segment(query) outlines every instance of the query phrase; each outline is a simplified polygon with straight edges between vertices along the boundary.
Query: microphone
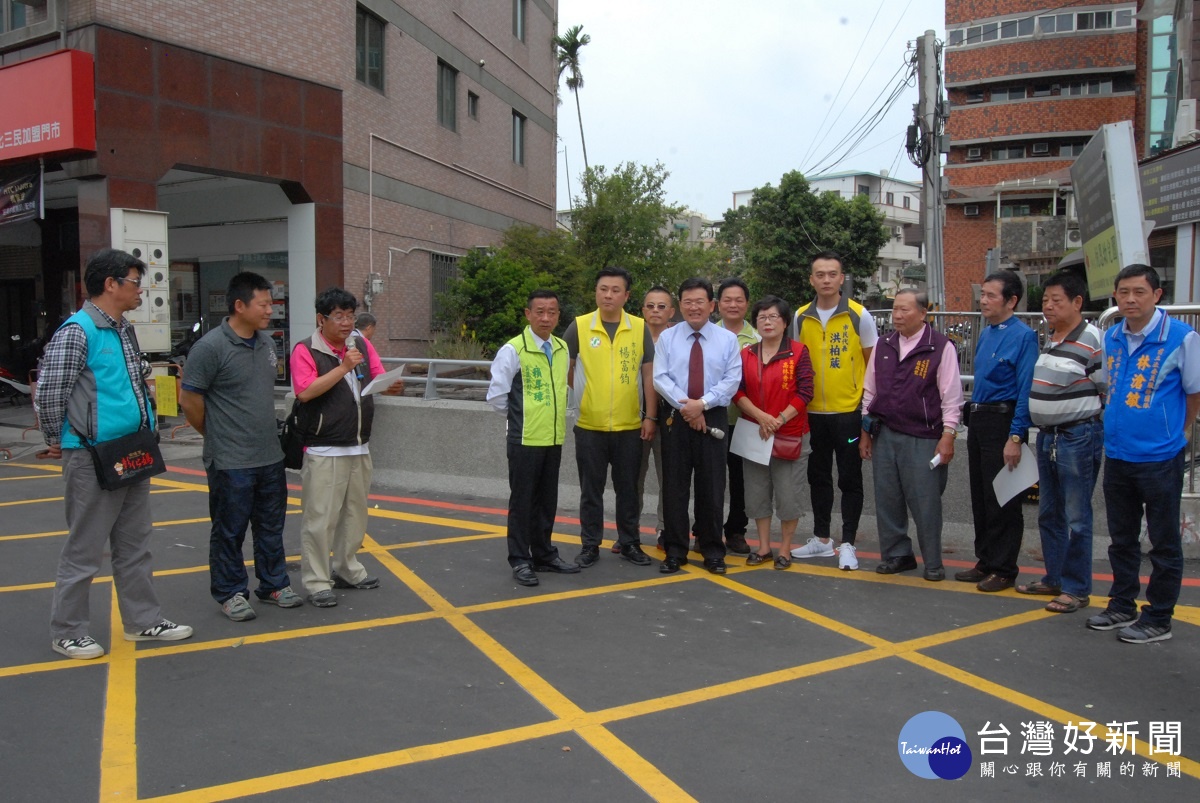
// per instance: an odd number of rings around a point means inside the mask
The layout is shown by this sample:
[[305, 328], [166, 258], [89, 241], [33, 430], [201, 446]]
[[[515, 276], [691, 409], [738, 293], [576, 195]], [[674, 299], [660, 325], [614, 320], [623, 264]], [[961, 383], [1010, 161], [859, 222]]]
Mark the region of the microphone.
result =
[[706, 426], [705, 431], [706, 434], [718, 440], [723, 440], [727, 434], [719, 428], [709, 427]]
[[[364, 361], [355, 366], [355, 376], [360, 382], [365, 380], [365, 373], [364, 368], [366, 356], [364, 352]], [[353, 335], [348, 336], [346, 341], [347, 349], [357, 348], [355, 339]]]

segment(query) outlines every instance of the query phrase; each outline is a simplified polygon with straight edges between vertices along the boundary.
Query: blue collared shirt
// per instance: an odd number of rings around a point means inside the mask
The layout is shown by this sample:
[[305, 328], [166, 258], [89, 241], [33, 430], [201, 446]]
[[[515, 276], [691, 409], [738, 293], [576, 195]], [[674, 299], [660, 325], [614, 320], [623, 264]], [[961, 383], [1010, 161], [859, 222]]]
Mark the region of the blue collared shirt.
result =
[[1039, 354], [1038, 335], [1027, 325], [1015, 317], [1010, 317], [1002, 323], [985, 326], [976, 347], [974, 369], [974, 383], [971, 400], [977, 403], [991, 403], [1016, 400], [1016, 407], [1009, 433], [1026, 437], [1031, 424], [1029, 412], [1029, 398], [1034, 369]]
[[[741, 383], [742, 367], [739, 343], [736, 334], [718, 327], [709, 320], [699, 331], [704, 360], [704, 393], [701, 398], [709, 408], [728, 406]], [[654, 381], [656, 389], [674, 407], [681, 408], [679, 400], [689, 398], [687, 391], [693, 328], [685, 322], [671, 327], [661, 333], [655, 347], [654, 366]]]

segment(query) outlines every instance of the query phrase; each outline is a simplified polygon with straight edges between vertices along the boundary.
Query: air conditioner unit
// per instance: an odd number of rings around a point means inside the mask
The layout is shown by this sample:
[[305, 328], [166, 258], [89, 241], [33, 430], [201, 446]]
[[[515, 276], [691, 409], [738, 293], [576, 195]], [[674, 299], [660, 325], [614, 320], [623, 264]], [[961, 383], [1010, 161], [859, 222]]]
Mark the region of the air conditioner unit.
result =
[[1079, 228], [1068, 229], [1066, 233], [1066, 241], [1069, 247], [1079, 247], [1082, 243], [1082, 236]]
[[979, 206], [976, 204], [969, 204], [963, 206], [963, 214], [967, 217], [972, 217], [979, 216]]
[[967, 149], [967, 161], [982, 160], [982, 147], [971, 147]]
[[1032, 143], [1032, 154], [1037, 155], [1043, 155], [1048, 154], [1050, 149], [1048, 143], [1042, 142], [1040, 143]]

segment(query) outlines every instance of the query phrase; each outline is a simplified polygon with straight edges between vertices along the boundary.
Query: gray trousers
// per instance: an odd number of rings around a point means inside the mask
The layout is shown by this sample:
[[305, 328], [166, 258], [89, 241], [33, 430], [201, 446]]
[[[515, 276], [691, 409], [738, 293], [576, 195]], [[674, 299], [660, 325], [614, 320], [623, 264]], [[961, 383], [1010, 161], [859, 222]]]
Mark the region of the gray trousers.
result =
[[149, 543], [152, 527], [149, 478], [117, 491], [105, 491], [99, 487], [90, 454], [84, 449], [63, 450], [66, 520], [69, 531], [58, 564], [51, 614], [51, 639], [72, 639], [89, 635], [89, 592], [92, 581], [101, 568], [106, 546], [110, 551], [114, 584], [124, 629], [132, 634], [152, 627], [162, 620], [158, 599], [153, 586]]
[[926, 570], [942, 567], [941, 539], [943, 522], [941, 496], [947, 484], [948, 470], [946, 464], [930, 470], [929, 464], [936, 452], [938, 440], [919, 438], [896, 432], [883, 425], [874, 443], [872, 456], [877, 524], [881, 554], [883, 560], [913, 555], [912, 542], [908, 535], [908, 513], [912, 516]]

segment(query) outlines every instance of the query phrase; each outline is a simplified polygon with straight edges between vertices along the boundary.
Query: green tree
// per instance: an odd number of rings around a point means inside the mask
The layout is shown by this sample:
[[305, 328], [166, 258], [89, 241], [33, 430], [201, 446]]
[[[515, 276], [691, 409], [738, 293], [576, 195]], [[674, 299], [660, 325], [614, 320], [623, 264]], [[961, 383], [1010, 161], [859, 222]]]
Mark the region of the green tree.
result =
[[577, 199], [572, 218], [572, 226], [578, 255], [593, 277], [603, 267], [618, 266], [629, 270], [635, 279], [634, 294], [653, 284], [671, 280], [666, 271], [671, 261], [669, 227], [672, 219], [683, 214], [683, 208], [667, 202], [664, 185], [669, 173], [661, 163], [649, 166], [626, 162], [616, 167], [611, 173], [602, 165], [585, 173], [582, 180], [590, 200]]
[[528, 263], [536, 273], [551, 277], [547, 289], [554, 289], [560, 296], [561, 320], [559, 332], [565, 329], [566, 321], [592, 308], [594, 300], [593, 272], [579, 258], [573, 236], [560, 230], [547, 230], [527, 224], [518, 224], [505, 231], [501, 248], [508, 257]]
[[[591, 42], [589, 34], [581, 34], [582, 25], [577, 25], [570, 28], [563, 34], [555, 36], [553, 40], [558, 67], [558, 78], [567, 73], [566, 84], [575, 97], [586, 176], [590, 172], [580, 106], [579, 90], [585, 85], [580, 66], [580, 50]], [[590, 204], [590, 189], [584, 184]]]
[[443, 308], [443, 322], [452, 333], [464, 330], [475, 338], [489, 357], [527, 324], [522, 314], [529, 294], [538, 288], [553, 288], [553, 277], [536, 269], [528, 258], [514, 258], [502, 248], [494, 251], [473, 250], [458, 262], [459, 276], [439, 298]]
[[819, 251], [832, 250], [842, 255], [845, 272], [855, 279], [855, 288], [865, 293], [867, 280], [874, 272], [878, 263], [878, 253], [890, 236], [883, 224], [883, 215], [874, 208], [867, 197], [859, 195], [848, 201], [835, 192], [814, 193], [802, 173], [793, 171], [782, 176], [779, 186], [766, 185], [754, 191], [751, 202], [741, 209], [728, 211], [718, 240], [730, 249], [756, 296], [772, 292], [795, 304], [810, 300], [814, 294], [809, 279], [811, 260]]

